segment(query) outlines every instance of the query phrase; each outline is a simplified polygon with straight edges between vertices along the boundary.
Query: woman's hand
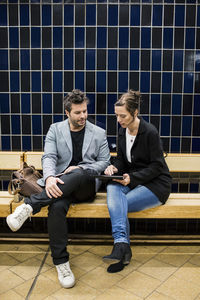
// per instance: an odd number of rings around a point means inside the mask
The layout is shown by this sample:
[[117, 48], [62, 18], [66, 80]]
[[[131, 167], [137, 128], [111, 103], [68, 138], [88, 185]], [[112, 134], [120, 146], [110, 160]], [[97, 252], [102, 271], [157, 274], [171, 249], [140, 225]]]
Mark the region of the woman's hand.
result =
[[105, 169], [104, 174], [112, 176], [110, 175], [114, 175], [113, 174], [118, 172], [118, 170], [115, 166], [111, 165], [109, 166]]
[[126, 173], [124, 174], [123, 175], [124, 180], [123, 178], [123, 180], [113, 179], [113, 181], [115, 181], [125, 186], [129, 184], [130, 182], [130, 176]]

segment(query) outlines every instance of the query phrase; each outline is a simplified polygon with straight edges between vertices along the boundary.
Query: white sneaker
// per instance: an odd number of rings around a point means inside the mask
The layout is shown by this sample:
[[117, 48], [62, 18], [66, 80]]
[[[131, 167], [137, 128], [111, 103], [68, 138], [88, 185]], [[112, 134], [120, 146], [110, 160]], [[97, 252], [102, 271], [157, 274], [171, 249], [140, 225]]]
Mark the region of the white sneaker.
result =
[[33, 208], [28, 204], [22, 204], [15, 209], [14, 213], [13, 213], [8, 216], [7, 215], [6, 221], [8, 225], [12, 231], [17, 231], [23, 224], [28, 218], [31, 214], [33, 210]]
[[60, 283], [62, 287], [66, 288], [70, 288], [74, 286], [75, 284], [75, 278], [73, 273], [70, 268], [69, 261], [67, 262], [62, 264], [56, 265], [57, 273], [58, 271], [58, 278]]

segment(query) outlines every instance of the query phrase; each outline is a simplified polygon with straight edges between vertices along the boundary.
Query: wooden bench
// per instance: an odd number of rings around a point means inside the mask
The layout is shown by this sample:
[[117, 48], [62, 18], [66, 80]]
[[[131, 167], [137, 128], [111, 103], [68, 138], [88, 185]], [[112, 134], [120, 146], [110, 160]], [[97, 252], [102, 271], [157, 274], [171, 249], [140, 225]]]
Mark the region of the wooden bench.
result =
[[[1, 151], [0, 154], [0, 170], [3, 171], [7, 172], [8, 171], [15, 170], [19, 169], [23, 161], [24, 153], [22, 152], [15, 152], [5, 151]], [[10, 195], [7, 191], [0, 191], [0, 217], [6, 217], [12, 210], [12, 203], [15, 197], [15, 196]]]
[[[129, 218], [157, 218], [164, 219], [162, 218], [171, 219], [193, 219], [200, 218], [200, 193], [171, 193], [170, 196], [165, 205], [158, 207], [135, 213], [129, 213]], [[71, 205], [67, 216], [70, 218], [109, 218], [109, 215], [106, 203], [106, 193], [97, 193], [96, 197], [93, 203], [87, 203], [77, 204]], [[187, 173], [200, 173], [200, 154], [171, 154], [166, 157], [166, 161], [169, 167], [171, 173], [177, 173], [181, 172], [187, 175]], [[24, 155], [24, 161], [35, 166], [38, 170], [42, 170], [41, 161], [42, 152], [26, 152]], [[45, 207], [37, 214], [33, 216], [37, 217], [47, 217], [47, 213], [48, 209]], [[12, 202], [12, 211], [17, 207], [18, 203]]]

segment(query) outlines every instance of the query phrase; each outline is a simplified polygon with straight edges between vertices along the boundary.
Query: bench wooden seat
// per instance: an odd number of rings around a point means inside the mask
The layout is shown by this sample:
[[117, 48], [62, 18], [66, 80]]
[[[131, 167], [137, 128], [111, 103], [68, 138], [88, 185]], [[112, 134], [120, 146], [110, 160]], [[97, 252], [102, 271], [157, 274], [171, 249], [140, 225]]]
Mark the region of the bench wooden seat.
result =
[[14, 196], [10, 195], [7, 191], [0, 191], [0, 217], [5, 217], [9, 214], [11, 213], [12, 209], [12, 203], [14, 199]]
[[[195, 219], [200, 218], [200, 193], [171, 193], [169, 198], [166, 203], [166, 204], [159, 207], [146, 210], [141, 212], [129, 213], [129, 218], [151, 218], [182, 219]], [[67, 217], [72, 218], [109, 218], [109, 215], [106, 203], [106, 193], [97, 193], [95, 200], [91, 203], [75, 204], [70, 206]], [[200, 173], [200, 154], [173, 154], [171, 153], [165, 158], [171, 172], [196, 173]], [[40, 170], [42, 169], [41, 163], [41, 159], [43, 152], [27, 152], [23, 154], [23, 160], [27, 162], [28, 164], [33, 165]], [[38, 214], [34, 215], [34, 217], [47, 217], [48, 212], [48, 208], [44, 207]], [[16, 203], [12, 201], [10, 205], [11, 212], [21, 203]], [[19, 165], [21, 162], [21, 156], [17, 158], [19, 161]], [[0, 194], [0, 199], [4, 199], [1, 196]], [[1, 204], [0, 209], [1, 211]]]
[[[171, 193], [169, 198], [165, 205], [143, 211], [137, 212], [132, 212], [128, 214], [129, 218], [157, 218], [164, 219], [162, 218], [171, 219], [183, 219], [181, 218], [193, 219], [200, 218], [200, 203], [199, 194], [190, 194], [186, 193], [182, 194], [176, 193]], [[73, 204], [71, 205], [67, 215], [67, 217], [72, 218], [109, 218], [109, 213], [107, 208], [106, 199], [106, 193], [97, 193], [95, 200], [91, 203]], [[33, 217], [47, 217], [48, 212], [48, 208], [44, 207], [41, 211]], [[21, 203], [16, 203], [12, 202], [12, 209], [14, 212], [15, 208]]]
[[[0, 151], [0, 170], [5, 171], [16, 170], [20, 168], [24, 158], [24, 152], [8, 151]], [[12, 208], [11, 205], [15, 197], [11, 195], [6, 191], [0, 191], [0, 217], [5, 217], [9, 214], [10, 214]]]

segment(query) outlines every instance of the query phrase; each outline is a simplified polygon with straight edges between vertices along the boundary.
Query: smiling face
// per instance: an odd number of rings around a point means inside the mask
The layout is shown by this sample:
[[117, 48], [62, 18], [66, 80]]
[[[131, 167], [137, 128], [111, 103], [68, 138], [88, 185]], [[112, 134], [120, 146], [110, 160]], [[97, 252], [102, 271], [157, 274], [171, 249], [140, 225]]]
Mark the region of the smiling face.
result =
[[125, 106], [125, 105], [121, 106], [115, 106], [115, 112], [117, 119], [117, 120], [121, 126], [121, 127], [126, 128], [131, 126], [134, 122], [137, 114], [137, 109], [135, 112], [134, 116], [131, 115], [130, 112], [128, 112]]
[[74, 104], [72, 103], [71, 107], [71, 111], [70, 112], [66, 110], [65, 109], [66, 114], [68, 117], [69, 122], [70, 126], [70, 129], [73, 131], [78, 131], [84, 128], [84, 127], [86, 123], [88, 113], [87, 112], [87, 103], [85, 100], [83, 103], [79, 104]]

